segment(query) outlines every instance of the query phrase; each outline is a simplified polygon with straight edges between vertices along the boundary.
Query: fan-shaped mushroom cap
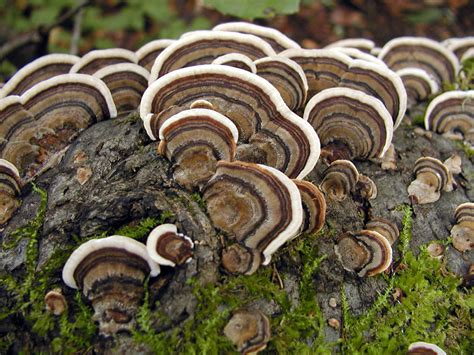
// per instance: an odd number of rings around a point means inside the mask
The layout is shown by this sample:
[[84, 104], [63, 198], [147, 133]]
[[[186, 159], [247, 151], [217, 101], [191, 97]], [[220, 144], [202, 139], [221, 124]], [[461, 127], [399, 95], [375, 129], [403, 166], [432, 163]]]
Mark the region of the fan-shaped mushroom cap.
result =
[[366, 230], [362, 230], [357, 233], [345, 233], [340, 236], [335, 247], [335, 252], [345, 269], [349, 271], [357, 273], [358, 277], [371, 276], [384, 272], [390, 265], [392, 261], [392, 249], [387, 239], [375, 231]]
[[347, 55], [353, 59], [359, 59], [386, 67], [386, 64], [376, 56], [363, 51], [356, 48], [348, 47], [336, 47], [332, 49], [334, 49], [338, 51]]
[[135, 316], [144, 293], [143, 284], [146, 275], [157, 276], [161, 269], [149, 256], [145, 245], [130, 238], [115, 235], [107, 238], [90, 240], [77, 248], [71, 255], [64, 266], [62, 275], [64, 281], [69, 287], [82, 289], [83, 294], [91, 301], [95, 311], [93, 319], [98, 320], [100, 333], [106, 335], [110, 335], [120, 331], [128, 331], [133, 329]]
[[299, 44], [289, 38], [281, 32], [275, 29], [244, 22], [230, 22], [215, 26], [213, 29], [215, 31], [225, 31], [236, 32], [254, 35], [262, 39], [271, 45], [272, 47], [277, 53], [290, 48], [300, 48]]
[[420, 68], [405, 68], [399, 70], [396, 72], [401, 78], [406, 90], [408, 98], [409, 106], [413, 106], [417, 102], [424, 101], [439, 91], [439, 86], [437, 82], [424, 70]]
[[20, 95], [39, 82], [46, 80], [55, 76], [68, 73], [73, 65], [79, 60], [79, 57], [67, 54], [48, 54], [37, 59], [20, 69], [0, 90], [0, 98], [10, 95]]
[[309, 234], [316, 233], [321, 230], [325, 223], [326, 211], [326, 202], [323, 193], [312, 183], [308, 181], [294, 179], [293, 181], [296, 185], [300, 192], [303, 205], [303, 221], [300, 229], [301, 233], [307, 233]]
[[474, 247], [474, 203], [470, 202], [466, 202], [458, 206], [455, 211], [455, 224], [451, 230], [451, 235], [453, 239], [453, 245], [457, 250], [462, 252], [470, 250]]
[[161, 126], [159, 134], [161, 139], [158, 152], [168, 158], [173, 164], [173, 174], [178, 183], [188, 188], [194, 187], [206, 182], [215, 172], [217, 162], [221, 160], [234, 161], [238, 135], [237, 128], [229, 119], [215, 111], [204, 109], [189, 109], [181, 112], [170, 118]]
[[369, 220], [366, 224], [365, 229], [375, 231], [382, 235], [388, 240], [391, 246], [398, 239], [399, 235], [399, 231], [397, 225], [393, 222], [387, 219], [379, 217], [377, 217]]
[[464, 136], [470, 129], [474, 128], [474, 90], [468, 91], [451, 91], [441, 94], [431, 101], [426, 110], [425, 117], [425, 128], [440, 134], [444, 134], [452, 136], [459, 135]]
[[212, 64], [221, 65], [226, 65], [244, 70], [255, 74], [257, 70], [254, 62], [250, 58], [243, 54], [237, 53], [230, 53], [225, 55], [218, 57], [212, 62]]
[[324, 172], [322, 181], [320, 185], [321, 189], [331, 200], [342, 201], [353, 191], [359, 178], [359, 174], [357, 169], [352, 162], [345, 160], [334, 160]]
[[424, 70], [437, 81], [440, 86], [443, 83], [451, 83], [455, 81], [456, 75], [459, 69], [459, 62], [454, 54], [439, 43], [431, 39], [418, 37], [399, 37], [387, 42], [380, 53], [379, 58], [383, 60], [392, 70], [396, 71], [409, 67], [420, 68]]
[[462, 58], [463, 54], [470, 49], [474, 47], [474, 36], [469, 36], [471, 37], [455, 38], [450, 38], [442, 42], [442, 45], [446, 47], [446, 48], [454, 53], [457, 57], [458, 58]]
[[111, 93], [118, 112], [122, 112], [134, 110], [139, 106], [143, 92], [145, 91], [148, 86], [148, 82], [149, 74], [147, 70], [137, 64], [129, 63], [119, 63], [117, 64], [109, 65], [97, 71], [93, 76], [103, 81], [107, 86]]
[[329, 49], [343, 47], [345, 47], [354, 48], [367, 53], [370, 53], [373, 48], [375, 47], [375, 43], [371, 40], [363, 38], [349, 38], [345, 39], [339, 40], [328, 45], [324, 48]]
[[466, 202], [461, 204], [456, 208], [455, 213], [456, 224], [467, 222], [472, 223], [474, 223], [474, 203], [470, 202]]
[[297, 234], [302, 222], [303, 214], [301, 197], [297, 187], [290, 179], [278, 170], [266, 166], [249, 163], [219, 161], [215, 174], [203, 188], [203, 197], [207, 204], [207, 210], [214, 225], [223, 230], [247, 247], [262, 252], [264, 259], [263, 264], [267, 265], [271, 259], [271, 255], [283, 244]]
[[383, 104], [377, 99], [362, 92], [348, 88], [330, 88], [316, 95], [309, 101], [305, 109], [304, 116], [317, 132], [323, 147], [323, 155], [331, 161], [338, 157], [349, 159], [368, 159], [382, 156], [388, 148], [391, 142], [393, 134], [393, 121]]
[[167, 47], [175, 42], [175, 40], [167, 39], [158, 39], [160, 40], [155, 40], [147, 43], [138, 49], [135, 53], [138, 60], [138, 64], [146, 69], [149, 73], [158, 55]]
[[423, 342], [417, 342], [410, 344], [410, 345], [408, 349], [407, 355], [446, 355], [446, 352], [436, 345], [434, 344]]
[[256, 354], [265, 348], [270, 338], [270, 323], [267, 317], [260, 311], [256, 309], [249, 310], [241, 309], [234, 312], [224, 329], [225, 336], [237, 346], [237, 350], [244, 354]]
[[186, 109], [197, 100], [202, 99], [211, 103], [216, 111], [222, 113], [232, 121], [238, 128], [240, 142], [248, 142], [257, 132], [260, 139], [265, 140], [266, 148], [268, 152], [265, 164], [275, 167], [293, 178], [303, 178], [313, 169], [319, 156], [319, 139], [310, 125], [288, 109], [277, 90], [266, 80], [248, 72], [232, 67], [216, 65], [201, 65], [195, 67], [179, 69], [155, 81], [144, 93], [140, 107], [140, 114], [150, 137], [156, 137], [163, 118], [159, 114], [172, 107], [178, 110]]
[[209, 101], [205, 100], [196, 100], [190, 105], [190, 109], [198, 109], [196, 108], [205, 109], [214, 110], [214, 107]]
[[192, 257], [194, 244], [190, 238], [178, 232], [176, 226], [172, 224], [163, 224], [153, 229], [147, 239], [147, 250], [151, 259], [160, 265], [171, 266], [181, 265], [190, 261]]
[[430, 157], [420, 157], [415, 163], [414, 172], [416, 176], [416, 180], [411, 183], [408, 188], [409, 197], [414, 203], [423, 204], [434, 202], [438, 200], [440, 196], [440, 191], [447, 185], [449, 174], [449, 170], [442, 162], [437, 159]]
[[275, 55], [275, 53], [269, 44], [255, 36], [237, 33], [220, 31], [195, 31], [187, 34], [166, 48], [157, 58], [152, 68], [149, 82], [150, 84], [157, 79], [170, 72], [181, 68], [203, 64], [209, 64], [216, 58], [223, 55], [231, 53], [240, 53], [245, 55], [254, 60], [262, 57]]
[[232, 274], [241, 274], [250, 275], [257, 271], [262, 262], [262, 255], [260, 251], [245, 246], [241, 244], [236, 243], [225, 249], [222, 253], [222, 259], [221, 263], [225, 270]]
[[20, 205], [20, 201], [19, 197], [21, 192], [21, 181], [19, 173], [16, 167], [8, 161], [0, 158], [0, 225], [6, 223], [13, 215]]
[[277, 56], [260, 58], [255, 61], [257, 75], [269, 81], [279, 92], [290, 110], [295, 111], [302, 109], [306, 101], [308, 89], [308, 85], [305, 74], [300, 66], [295, 62], [289, 58]]
[[467, 49], [464, 53], [461, 58], [461, 62], [463, 63], [468, 60], [470, 60], [474, 58], [474, 47], [470, 47], [472, 48]]
[[357, 183], [356, 184], [354, 193], [356, 197], [365, 200], [371, 200], [376, 198], [378, 193], [378, 190], [376, 185], [374, 181], [367, 176], [362, 174], [359, 174]]
[[138, 59], [135, 53], [125, 49], [119, 48], [114, 48], [110, 49], [95, 50], [91, 51], [86, 54], [71, 68], [70, 73], [93, 74], [103, 67], [119, 63], [138, 63]]
[[50, 291], [45, 295], [44, 302], [45, 302], [47, 311], [48, 311], [57, 316], [62, 314], [67, 308], [67, 303], [65, 298], [61, 291], [62, 290], [58, 288]]

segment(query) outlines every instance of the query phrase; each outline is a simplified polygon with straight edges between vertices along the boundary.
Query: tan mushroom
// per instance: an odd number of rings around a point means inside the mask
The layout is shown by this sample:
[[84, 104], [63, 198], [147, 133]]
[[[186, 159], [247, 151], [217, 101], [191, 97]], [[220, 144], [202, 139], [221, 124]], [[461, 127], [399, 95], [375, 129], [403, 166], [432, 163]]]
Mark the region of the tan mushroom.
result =
[[238, 53], [231, 53], [216, 58], [212, 63], [218, 65], [226, 65], [240, 69], [245, 70], [254, 74], [256, 74], [257, 69], [254, 62], [248, 57], [242, 54]]
[[389, 241], [390, 245], [393, 245], [396, 240], [398, 239], [399, 235], [399, 229], [395, 223], [387, 219], [380, 217], [374, 217], [369, 220], [366, 224], [364, 229], [371, 230], [377, 232], [383, 236]]
[[305, 233], [310, 234], [319, 232], [324, 226], [326, 214], [326, 202], [323, 194], [316, 185], [308, 181], [294, 179], [293, 181], [296, 185], [300, 192], [303, 206], [303, 221], [300, 229], [301, 233]]
[[119, 48], [112, 48], [110, 49], [94, 50], [87, 53], [71, 68], [70, 73], [93, 74], [99, 70], [107, 66], [120, 63], [138, 63], [138, 59], [135, 53], [125, 49]]
[[352, 162], [345, 160], [335, 160], [330, 164], [328, 168], [324, 171], [322, 181], [320, 185], [321, 190], [326, 194], [329, 199], [337, 201], [342, 201], [355, 190], [357, 182], [359, 179], [359, 174], [357, 169]]
[[58, 316], [64, 313], [64, 312], [67, 308], [67, 303], [65, 298], [60, 288], [56, 288], [48, 292], [45, 296], [44, 301], [46, 305], [46, 310], [57, 316]]
[[167, 47], [175, 42], [175, 40], [165, 39], [160, 39], [158, 40], [150, 41], [138, 49], [135, 53], [137, 57], [139, 65], [143, 67], [149, 72], [150, 72], [153, 65], [156, 59], [161, 52]]
[[182, 265], [191, 261], [193, 254], [194, 243], [190, 238], [178, 232], [176, 226], [172, 224], [163, 224], [153, 229], [147, 239], [147, 250], [149, 255], [152, 260], [161, 265], [173, 267], [177, 265]]
[[453, 245], [458, 251], [463, 252], [471, 250], [474, 246], [474, 203], [470, 202], [466, 202], [458, 206], [455, 211], [455, 224], [451, 230], [451, 235], [453, 239]]
[[4, 224], [10, 220], [14, 213], [19, 207], [21, 202], [20, 197], [21, 189], [22, 185], [19, 173], [16, 167], [12, 164], [4, 159], [0, 159], [0, 225]]
[[467, 36], [469, 37], [450, 38], [446, 40], [444, 40], [441, 44], [454, 53], [459, 59], [462, 58], [465, 53], [470, 49], [474, 47], [474, 36]]
[[439, 90], [439, 86], [437, 82], [424, 70], [420, 68], [403, 68], [396, 72], [401, 78], [407, 93], [408, 103], [408, 107], [411, 107], [420, 102], [428, 100], [432, 95], [436, 94]]
[[425, 204], [435, 202], [440, 198], [440, 194], [447, 184], [449, 177], [449, 170], [442, 162], [437, 159], [430, 157], [420, 157], [415, 163], [414, 172], [417, 178], [409, 185], [408, 190], [409, 196], [411, 201], [416, 204]]

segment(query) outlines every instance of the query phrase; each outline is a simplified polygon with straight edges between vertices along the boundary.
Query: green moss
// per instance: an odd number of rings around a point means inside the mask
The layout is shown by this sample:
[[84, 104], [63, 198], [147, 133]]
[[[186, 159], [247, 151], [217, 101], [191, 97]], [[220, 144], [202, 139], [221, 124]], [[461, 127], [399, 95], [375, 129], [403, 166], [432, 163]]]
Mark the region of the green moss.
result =
[[195, 202], [197, 203], [200, 208], [201, 209], [205, 211], [207, 207], [206, 208], [206, 204], [204, 200], [200, 194], [196, 192], [191, 195], [191, 199]]

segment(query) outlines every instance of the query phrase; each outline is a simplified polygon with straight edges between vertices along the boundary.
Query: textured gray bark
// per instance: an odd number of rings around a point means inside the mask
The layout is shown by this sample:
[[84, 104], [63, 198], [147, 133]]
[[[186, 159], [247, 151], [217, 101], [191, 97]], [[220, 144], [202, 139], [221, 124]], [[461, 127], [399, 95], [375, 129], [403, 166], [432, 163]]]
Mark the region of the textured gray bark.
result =
[[[190, 194], [172, 181], [167, 160], [156, 154], [157, 143], [152, 143], [147, 136], [136, 113], [129, 116], [99, 123], [83, 132], [67, 150], [60, 164], [39, 177], [35, 183], [48, 191], [47, 213], [40, 237], [39, 269], [56, 248], [61, 248], [71, 243], [73, 236], [84, 238], [115, 229], [121, 225], [150, 216], [157, 217], [165, 211], [172, 211], [178, 228], [198, 243], [191, 263], [168, 274], [169, 284], [164, 288], [159, 288], [160, 282], [151, 280], [151, 298], [160, 300], [160, 305], [172, 322], [177, 323], [193, 315], [196, 302], [186, 281], [195, 275], [202, 284], [215, 281], [219, 274], [220, 240], [205, 211], [195, 202]], [[365, 207], [349, 198], [341, 203], [328, 202], [327, 223], [339, 233], [343, 231], [355, 231], [363, 227], [364, 220], [371, 216], [385, 217], [397, 222], [400, 229], [402, 215], [395, 207], [409, 202], [406, 189], [412, 178], [412, 170], [415, 160], [424, 154], [445, 160], [455, 152], [461, 153], [463, 173], [457, 177], [459, 188], [453, 192], [443, 194], [437, 203], [414, 207], [413, 239], [409, 247], [416, 252], [419, 246], [435, 239], [443, 240], [449, 237], [455, 207], [463, 202], [474, 200], [472, 181], [474, 171], [473, 162], [468, 159], [455, 143], [437, 135], [431, 139], [413, 134], [413, 128], [402, 126], [396, 132], [394, 140], [399, 159], [397, 171], [382, 171], [378, 164], [370, 162], [355, 163], [360, 171], [374, 180], [378, 188], [378, 197]], [[318, 300], [326, 319], [332, 318], [341, 319], [340, 296], [341, 284], [345, 283], [350, 307], [358, 313], [366, 309], [387, 285], [381, 277], [359, 278], [344, 271], [334, 255], [334, 235], [318, 239], [319, 253], [328, 255], [315, 276]], [[35, 216], [39, 201], [38, 195], [25, 190], [22, 207], [3, 232], [3, 239], [8, 241], [11, 232]], [[24, 265], [27, 240], [22, 240], [14, 249], [0, 252], [0, 268], [16, 274]], [[290, 273], [292, 260], [282, 257], [278, 266], [291, 301], [298, 302], [298, 277]], [[449, 267], [459, 274], [464, 274], [473, 254], [462, 256], [451, 247], [447, 255]], [[328, 341], [336, 340], [340, 333], [327, 326], [326, 335]], [[319, 183], [322, 167], [319, 163], [317, 168], [308, 178]], [[338, 306], [332, 309], [327, 303], [331, 297], [337, 298]], [[82, 186], [79, 182], [89, 171], [93, 174]], [[262, 305], [267, 313], [275, 311], [271, 304]], [[124, 337], [124, 348], [129, 345]]]

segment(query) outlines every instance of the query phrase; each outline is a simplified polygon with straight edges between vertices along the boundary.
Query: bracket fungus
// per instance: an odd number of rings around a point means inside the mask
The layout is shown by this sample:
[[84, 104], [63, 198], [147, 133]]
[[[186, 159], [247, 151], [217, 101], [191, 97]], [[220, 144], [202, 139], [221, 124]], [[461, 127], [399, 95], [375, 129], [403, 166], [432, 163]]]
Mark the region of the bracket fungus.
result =
[[99, 70], [107, 66], [120, 63], [138, 63], [137, 55], [133, 52], [125, 49], [119, 48], [112, 48], [110, 49], [94, 50], [87, 53], [71, 68], [70, 73], [77, 73], [88, 74], [92, 75]]
[[137, 56], [138, 64], [143, 67], [149, 72], [150, 72], [153, 65], [158, 55], [167, 47], [175, 42], [175, 40], [167, 39], [159, 39], [146, 43], [135, 52], [136, 56]]
[[275, 52], [280, 52], [286, 49], [295, 48], [300, 48], [299, 44], [294, 41], [285, 35], [281, 32], [275, 29], [244, 22], [230, 22], [215, 26], [213, 29], [215, 31], [226, 31], [235, 32], [254, 35], [262, 39], [271, 45]]
[[402, 81], [407, 93], [408, 105], [410, 107], [414, 106], [416, 103], [428, 100], [430, 96], [436, 94], [439, 90], [439, 86], [437, 82], [424, 70], [420, 68], [405, 68], [398, 70], [396, 73], [401, 77]]
[[259, 267], [262, 263], [262, 255], [260, 251], [246, 246], [238, 243], [235, 243], [230, 246], [226, 248], [222, 251], [221, 262], [222, 267], [228, 272], [232, 274], [238, 274], [251, 275], [256, 272]]
[[451, 230], [451, 235], [453, 239], [453, 245], [458, 251], [463, 252], [471, 250], [474, 246], [474, 203], [470, 202], [466, 202], [458, 206], [455, 211], [455, 224]]
[[426, 110], [425, 117], [425, 129], [453, 138], [464, 139], [470, 130], [474, 128], [474, 90], [468, 91], [448, 91], [438, 96], [430, 102]]
[[255, 64], [250, 58], [245, 55], [238, 53], [231, 53], [216, 58], [212, 63], [218, 65], [226, 65], [244, 70], [256, 74], [257, 69]]
[[330, 164], [328, 168], [324, 171], [322, 181], [320, 184], [321, 189], [329, 199], [337, 201], [342, 201], [350, 194], [355, 191], [356, 185], [359, 178], [358, 170], [352, 162], [347, 160], [335, 160]]
[[112, 95], [116, 108], [119, 113], [134, 110], [139, 106], [142, 96], [148, 85], [149, 74], [147, 70], [137, 64], [131, 63], [119, 63], [117, 64], [109, 65], [99, 70], [93, 74], [93, 76], [103, 81], [109, 89]]
[[372, 276], [383, 272], [388, 269], [392, 261], [392, 249], [388, 240], [379, 233], [371, 230], [362, 230], [356, 233], [344, 233], [338, 237], [335, 247], [335, 252], [343, 266], [345, 270], [356, 273], [359, 277]]
[[79, 61], [79, 57], [67, 54], [50, 54], [41, 57], [28, 64], [15, 73], [15, 74], [0, 90], [0, 98], [10, 95], [20, 95], [39, 82], [46, 80], [55, 76], [68, 73], [73, 65]]
[[332, 49], [334, 49], [349, 56], [350, 58], [354, 59], [358, 59], [362, 60], [387, 67], [385, 63], [376, 56], [358, 49], [350, 47], [336, 47]]
[[8, 161], [0, 158], [0, 225], [2, 225], [9, 221], [20, 205], [20, 196], [22, 184], [19, 173], [16, 167]]
[[345, 39], [339, 40], [330, 44], [325, 47], [327, 49], [343, 47], [344, 48], [353, 48], [357, 49], [366, 53], [370, 53], [375, 46], [375, 43], [371, 40], [363, 38], [349, 38]]
[[177, 182], [189, 189], [203, 184], [215, 173], [217, 162], [221, 160], [234, 161], [238, 136], [237, 128], [229, 119], [217, 112], [212, 110], [195, 108], [183, 111], [173, 116], [164, 122], [159, 131], [160, 143], [158, 149], [158, 153], [167, 157], [173, 164], [173, 175]]
[[207, 204], [207, 210], [214, 225], [246, 247], [262, 253], [263, 259], [262, 264], [267, 265], [270, 261], [273, 253], [288, 240], [292, 239], [299, 231], [303, 218], [303, 211], [301, 197], [297, 186], [286, 176], [276, 169], [261, 165], [236, 161], [232, 162], [220, 161], [217, 165], [216, 173], [203, 188], [203, 197]]
[[238, 33], [219, 31], [194, 31], [186, 34], [174, 43], [170, 45], [157, 57], [152, 69], [149, 81], [150, 84], [159, 78], [172, 71], [186, 67], [212, 63], [213, 60], [223, 55], [231, 53], [238, 53], [243, 54], [253, 60], [264, 57], [275, 55], [274, 51], [269, 44], [256, 36]]
[[319, 232], [324, 226], [326, 214], [326, 202], [323, 194], [316, 185], [308, 181], [294, 179], [293, 181], [299, 190], [303, 206], [303, 221], [300, 229], [301, 233], [305, 233], [310, 234]]
[[457, 57], [458, 58], [462, 58], [463, 54], [470, 49], [474, 47], [474, 36], [467, 36], [469, 37], [451, 38], [443, 41], [441, 44], [454, 53]]
[[270, 323], [267, 317], [260, 310], [254, 309], [240, 309], [233, 312], [231, 319], [229, 320], [224, 329], [224, 333], [227, 338], [237, 346], [237, 350], [243, 354], [256, 354], [265, 348], [271, 336], [270, 329]]
[[147, 239], [147, 250], [149, 255], [152, 260], [161, 265], [174, 267], [191, 261], [193, 254], [194, 243], [190, 238], [178, 232], [176, 226], [172, 224], [163, 224], [153, 229]]
[[442, 83], [454, 83], [459, 69], [459, 63], [457, 58], [452, 52], [436, 41], [427, 38], [417, 37], [400, 37], [391, 40], [386, 43], [379, 54], [379, 58], [383, 60], [392, 70], [396, 71], [406, 68], [419, 68], [424, 70], [435, 79], [441, 89]]
[[446, 355], [446, 352], [443, 350], [438, 346], [437, 345], [425, 342], [417, 342], [410, 344], [407, 353], [407, 355]]
[[365, 224], [365, 229], [370, 230], [377, 232], [383, 236], [389, 241], [390, 245], [393, 245], [396, 240], [398, 239], [399, 235], [399, 229], [395, 223], [387, 219], [380, 217], [372, 218]]
[[99, 322], [99, 330], [102, 335], [109, 336], [119, 332], [132, 330], [135, 323], [135, 318], [142, 300], [144, 291], [143, 282], [149, 274], [152, 278], [160, 273], [160, 267], [149, 256], [145, 245], [133, 239], [122, 236], [115, 235], [106, 238], [89, 240], [78, 247], [70, 256], [63, 268], [62, 277], [66, 285], [72, 288], [81, 289], [83, 293], [91, 302], [95, 312], [93, 319]]
[[206, 100], [213, 106], [214, 110], [225, 115], [238, 127], [239, 143], [250, 143], [250, 153], [263, 151], [264, 159], [258, 162], [277, 168], [292, 178], [303, 178], [313, 169], [319, 157], [320, 148], [318, 136], [310, 125], [286, 106], [277, 90], [266, 80], [246, 71], [230, 66], [212, 65], [202, 65], [176, 70], [153, 82], [144, 93], [140, 106], [140, 115], [150, 137], [154, 140], [164, 119], [161, 113], [172, 108], [177, 111], [186, 109], [197, 100]]
[[67, 308], [67, 302], [63, 294], [62, 293], [60, 288], [56, 288], [48, 292], [45, 296], [44, 301], [46, 306], [46, 310], [57, 316], [61, 315]]
[[440, 198], [441, 189], [442, 190], [446, 188], [449, 178], [450, 171], [442, 162], [435, 158], [429, 157], [421, 157], [415, 162], [414, 173], [416, 175], [416, 179], [412, 181], [408, 188], [408, 193], [411, 201], [416, 204], [425, 204], [435, 202]]
[[319, 136], [322, 147], [321, 156], [329, 162], [339, 159], [369, 159], [383, 156], [391, 142], [393, 134], [393, 121], [385, 107], [379, 100], [360, 91], [348, 88], [332, 88], [323, 91], [312, 98], [305, 108], [304, 117], [313, 127]]

